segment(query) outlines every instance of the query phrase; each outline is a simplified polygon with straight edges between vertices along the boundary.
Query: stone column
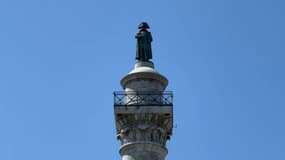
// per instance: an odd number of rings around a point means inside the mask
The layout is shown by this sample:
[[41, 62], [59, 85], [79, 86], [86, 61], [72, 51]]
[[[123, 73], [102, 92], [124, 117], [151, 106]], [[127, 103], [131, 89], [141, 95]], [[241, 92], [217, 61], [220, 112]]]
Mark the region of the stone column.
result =
[[121, 80], [121, 84], [126, 94], [125, 101], [125, 105], [115, 106], [115, 111], [116, 127], [118, 136], [117, 137], [121, 142], [120, 154], [121, 154], [123, 160], [164, 160], [168, 152], [166, 146], [166, 142], [170, 137], [172, 133], [173, 121], [173, 113], [172, 104], [164, 104], [163, 93], [169, 81], [163, 76], [157, 72], [151, 62], [138, 62], [135, 66], [135, 68]]

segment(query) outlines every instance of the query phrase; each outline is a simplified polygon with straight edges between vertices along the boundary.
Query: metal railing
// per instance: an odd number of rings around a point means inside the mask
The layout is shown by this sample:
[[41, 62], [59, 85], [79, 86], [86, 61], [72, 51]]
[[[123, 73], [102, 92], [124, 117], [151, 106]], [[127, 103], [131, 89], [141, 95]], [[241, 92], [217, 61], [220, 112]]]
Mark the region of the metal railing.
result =
[[113, 93], [114, 95], [114, 106], [118, 106], [137, 105], [149, 105], [172, 106], [173, 104], [173, 94], [171, 91], [157, 92], [131, 92], [117, 91]]

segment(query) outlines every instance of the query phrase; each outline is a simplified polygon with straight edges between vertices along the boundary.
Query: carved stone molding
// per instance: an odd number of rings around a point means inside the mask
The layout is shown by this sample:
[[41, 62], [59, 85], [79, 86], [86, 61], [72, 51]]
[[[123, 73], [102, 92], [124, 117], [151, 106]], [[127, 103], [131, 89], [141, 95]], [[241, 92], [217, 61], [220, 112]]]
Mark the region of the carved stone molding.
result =
[[121, 140], [121, 143], [124, 144], [135, 142], [148, 142], [157, 143], [163, 145], [165, 145], [167, 140], [168, 135], [166, 127], [168, 122], [163, 116], [155, 114], [137, 114], [135, 115], [126, 115], [122, 116], [118, 122], [118, 124], [119, 122], [121, 127], [117, 136], [118, 139]]
[[133, 143], [129, 143], [121, 146], [120, 151], [119, 151], [121, 155], [123, 160], [163, 160], [167, 154], [168, 152], [167, 148], [159, 144], [147, 142], [135, 142]]

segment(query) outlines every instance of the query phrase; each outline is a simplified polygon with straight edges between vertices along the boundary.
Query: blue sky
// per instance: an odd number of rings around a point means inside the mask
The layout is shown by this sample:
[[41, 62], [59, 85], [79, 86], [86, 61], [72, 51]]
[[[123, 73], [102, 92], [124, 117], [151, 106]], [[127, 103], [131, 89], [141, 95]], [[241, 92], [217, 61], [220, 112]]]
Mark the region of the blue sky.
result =
[[99, 1], [84, 0], [80, 1], [54, 0], [45, 1], [27, 0], [0, 1], [0, 160], [60, 160], [64, 159], [75, 160], [120, 159], [118, 152], [120, 144], [116, 139], [113, 108], [113, 91], [122, 89], [118, 81], [133, 68], [135, 61], [135, 34], [139, 23], [145, 20], [149, 23], [153, 37], [153, 60], [157, 70], [169, 79], [168, 89], [174, 92], [174, 133], [167, 145], [170, 150], [166, 160], [184, 159], [207, 160], [285, 160], [285, 83], [285, 37], [285, 2], [280, 0], [215, 0], [175, 0], [137, 1], [133, 0], [113, 1], [109, 0]]

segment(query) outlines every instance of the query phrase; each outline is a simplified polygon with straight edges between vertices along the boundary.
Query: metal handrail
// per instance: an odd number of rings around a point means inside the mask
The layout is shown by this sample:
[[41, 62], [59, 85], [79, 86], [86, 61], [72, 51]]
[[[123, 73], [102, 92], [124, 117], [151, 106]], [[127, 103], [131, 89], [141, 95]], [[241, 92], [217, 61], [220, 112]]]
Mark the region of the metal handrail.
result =
[[116, 91], [112, 94], [114, 94], [114, 106], [118, 106], [137, 105], [167, 105], [172, 106], [173, 104], [173, 93], [170, 91], [139, 91], [141, 92], [130, 91], [124, 92], [126, 91]]

